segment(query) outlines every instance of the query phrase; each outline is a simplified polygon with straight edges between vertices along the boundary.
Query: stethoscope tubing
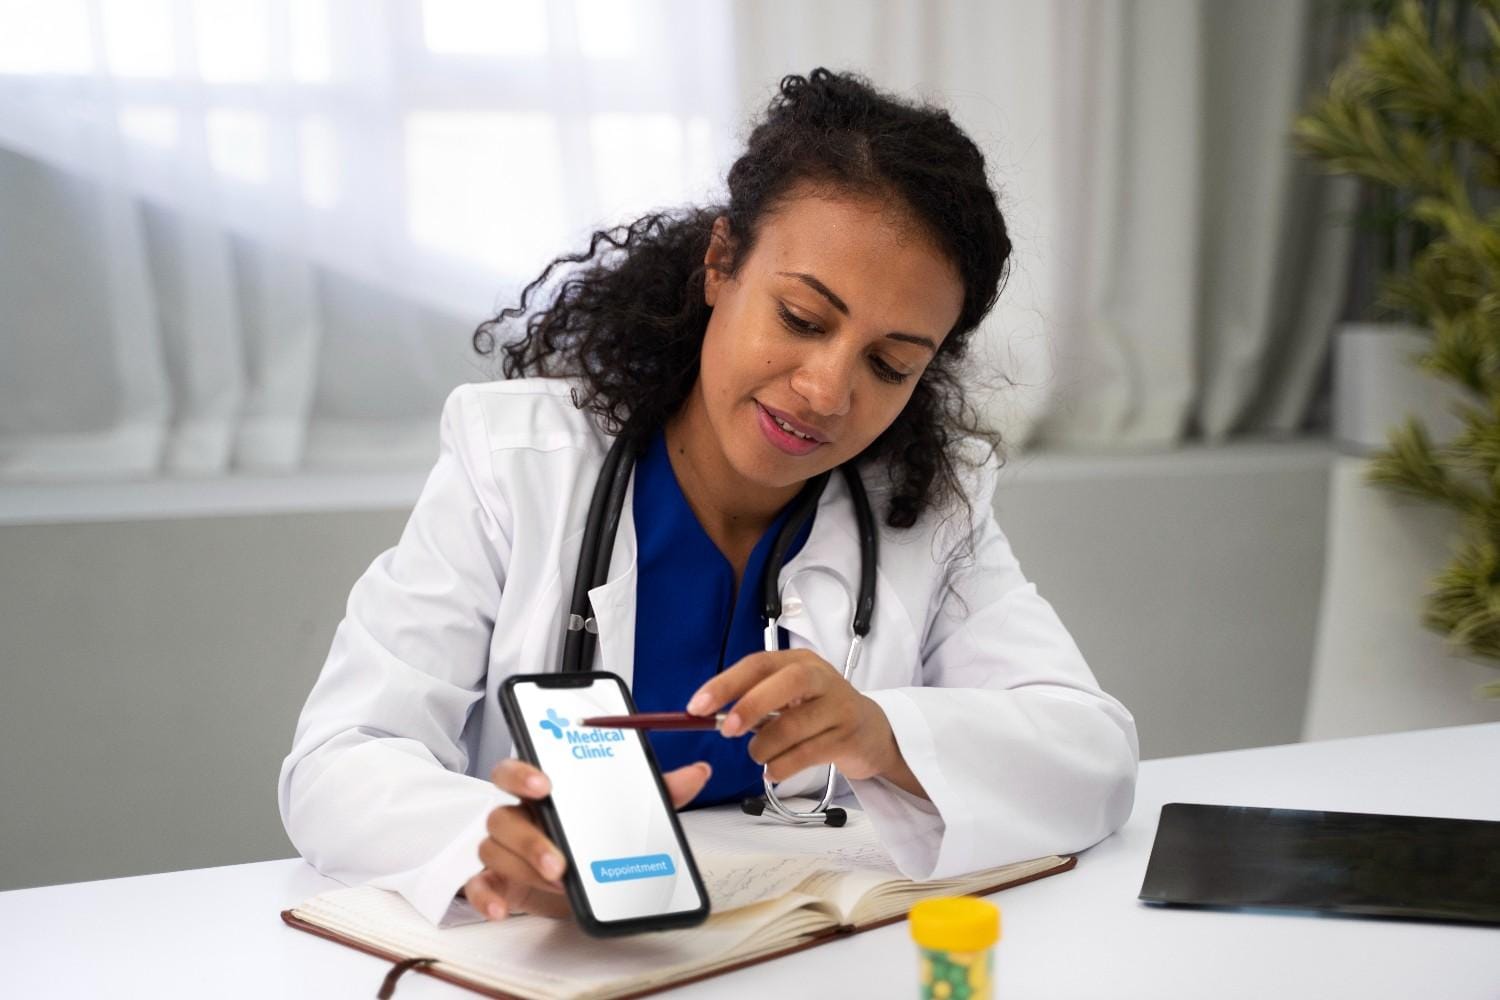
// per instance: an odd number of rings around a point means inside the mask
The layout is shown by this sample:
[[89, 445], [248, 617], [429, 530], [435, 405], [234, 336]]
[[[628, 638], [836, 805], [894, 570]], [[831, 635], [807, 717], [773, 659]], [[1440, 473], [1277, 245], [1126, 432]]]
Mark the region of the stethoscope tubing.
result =
[[627, 457], [633, 457], [635, 446], [631, 436], [622, 430], [607, 454], [592, 494], [570, 604], [570, 614], [565, 633], [562, 666], [564, 672], [591, 671], [596, 643], [588, 640], [588, 635], [598, 635], [597, 623], [592, 611], [588, 591], [606, 582], [610, 557], [622, 512], [629, 476], [619, 474]]
[[[605, 583], [633, 463], [639, 448], [639, 437], [624, 427], [606, 455], [592, 493], [575, 576], [560, 668], [565, 672], [589, 671], [592, 667], [598, 632], [588, 592]], [[852, 462], [839, 466], [854, 504], [861, 555], [860, 581], [851, 624], [851, 640], [841, 673], [844, 681], [850, 681], [872, 622], [878, 557], [878, 532], [863, 482]], [[818, 505], [831, 473], [825, 472], [809, 480], [794, 500], [793, 508], [774, 543], [762, 580], [762, 612], [765, 623], [764, 640], [766, 652], [780, 651], [779, 624], [782, 609], [778, 578], [793, 541]], [[764, 798], [749, 798], [741, 805], [746, 813], [757, 815], [764, 810], [789, 823], [842, 826], [846, 817], [844, 810], [831, 806], [838, 769], [828, 764], [824, 791], [813, 810], [794, 811], [779, 799], [767, 769], [763, 767]]]

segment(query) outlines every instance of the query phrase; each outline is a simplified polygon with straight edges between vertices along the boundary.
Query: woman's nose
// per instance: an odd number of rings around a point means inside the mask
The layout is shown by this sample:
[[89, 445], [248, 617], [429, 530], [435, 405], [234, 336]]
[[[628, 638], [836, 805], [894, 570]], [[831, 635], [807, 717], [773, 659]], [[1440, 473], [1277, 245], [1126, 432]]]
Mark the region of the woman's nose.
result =
[[792, 375], [792, 388], [804, 398], [812, 410], [823, 416], [840, 416], [849, 411], [853, 377], [853, 361], [830, 351], [821, 352], [805, 361]]

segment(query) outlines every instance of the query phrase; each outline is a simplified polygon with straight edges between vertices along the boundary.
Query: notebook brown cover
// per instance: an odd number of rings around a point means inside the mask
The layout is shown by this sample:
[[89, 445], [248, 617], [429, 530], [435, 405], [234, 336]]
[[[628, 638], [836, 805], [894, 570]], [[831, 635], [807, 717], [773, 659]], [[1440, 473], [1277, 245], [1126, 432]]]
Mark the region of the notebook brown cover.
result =
[[[686, 977], [621, 996], [615, 1000], [632, 1000], [723, 974], [846, 937], [852, 934], [904, 920], [905, 916], [900, 914], [861, 926], [842, 925], [828, 930], [800, 943], [733, 964], [696, 973]], [[290, 909], [281, 912], [282, 921], [293, 927], [345, 945], [393, 963], [398, 963], [410, 957], [393, 954], [345, 937], [296, 917]], [[430, 966], [414, 966], [416, 971], [498, 1000], [524, 1000], [512, 994], [499, 992]], [[1076, 868], [1077, 856], [1066, 856], [1062, 864], [1049, 870], [987, 888], [971, 895], [987, 895]]]

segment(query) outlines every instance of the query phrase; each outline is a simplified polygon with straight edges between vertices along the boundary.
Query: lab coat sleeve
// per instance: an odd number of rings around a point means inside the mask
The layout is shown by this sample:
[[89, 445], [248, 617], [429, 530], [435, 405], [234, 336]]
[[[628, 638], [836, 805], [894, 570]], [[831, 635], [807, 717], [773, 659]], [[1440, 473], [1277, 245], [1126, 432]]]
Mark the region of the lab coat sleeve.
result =
[[491, 810], [514, 800], [485, 779], [465, 774], [468, 761], [461, 735], [471, 710], [484, 695], [489, 645], [510, 551], [508, 513], [489, 469], [482, 418], [464, 386], [447, 397], [440, 424], [440, 453], [397, 545], [379, 556], [354, 585], [325, 663], [298, 720], [292, 748], [281, 769], [277, 799], [286, 832], [302, 856], [324, 874], [349, 884], [370, 884], [399, 892], [427, 919], [438, 924], [464, 883], [484, 868], [477, 854]]
[[992, 513], [992, 476], [973, 504], [976, 514], [973, 558], [949, 563], [952, 588], [943, 587], [922, 648], [921, 685], [866, 692], [884, 711], [904, 759], [930, 798], [928, 802], [880, 778], [850, 782], [901, 872], [913, 879], [941, 878], [1045, 855], [1082, 851], [1125, 823], [1132, 807], [1139, 754], [1135, 722], [1124, 706], [1103, 691], [1052, 607], [1024, 576]]

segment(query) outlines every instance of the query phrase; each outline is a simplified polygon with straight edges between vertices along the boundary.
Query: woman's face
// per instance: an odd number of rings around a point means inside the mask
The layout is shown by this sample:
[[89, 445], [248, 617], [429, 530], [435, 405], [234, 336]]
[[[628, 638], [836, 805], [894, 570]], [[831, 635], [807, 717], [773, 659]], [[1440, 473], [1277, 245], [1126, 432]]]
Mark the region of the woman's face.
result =
[[[706, 260], [705, 297], [712, 310], [702, 347], [699, 386], [701, 404], [728, 463], [748, 482], [774, 490], [802, 482], [859, 454], [895, 420], [962, 308], [964, 287], [956, 269], [901, 211], [887, 202], [854, 196], [818, 195], [804, 188], [763, 220], [756, 245], [733, 279], [724, 277], [729, 251], [727, 219], [719, 218]], [[797, 434], [777, 424], [787, 421]]]

